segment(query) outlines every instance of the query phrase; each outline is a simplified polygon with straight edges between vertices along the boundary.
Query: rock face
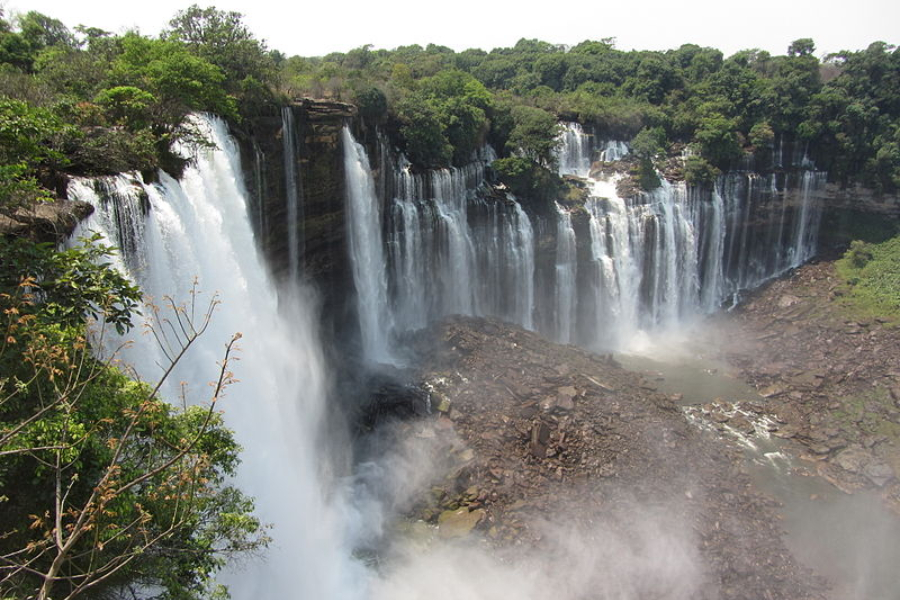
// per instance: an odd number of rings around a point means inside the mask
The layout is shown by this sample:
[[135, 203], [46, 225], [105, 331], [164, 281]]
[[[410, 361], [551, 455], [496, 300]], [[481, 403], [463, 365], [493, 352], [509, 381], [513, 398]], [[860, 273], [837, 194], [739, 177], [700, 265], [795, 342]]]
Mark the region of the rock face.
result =
[[[342, 328], [356, 321], [352, 317], [353, 303], [348, 301], [353, 289], [346, 239], [343, 158], [340, 133], [343, 126], [356, 116], [356, 108], [350, 104], [302, 99], [284, 109], [290, 113], [256, 118], [235, 133], [240, 143], [245, 179], [252, 205], [251, 212], [259, 243], [275, 276], [286, 281], [290, 276], [291, 239], [296, 239], [298, 247], [293, 250], [299, 258], [299, 272], [315, 282], [327, 307], [325, 328], [337, 339], [343, 337]], [[288, 203], [290, 178], [287, 171], [291, 168], [295, 171], [293, 191], [300, 207], [292, 213]], [[285, 157], [285, 147], [294, 147], [294, 157]], [[284, 136], [294, 136], [287, 145]]]
[[540, 557], [554, 556], [558, 549], [551, 531], [571, 529], [574, 536], [603, 534], [606, 551], [620, 539], [629, 540], [623, 554], [644, 543], [643, 534], [651, 522], [653, 542], [639, 552], [653, 554], [657, 543], [679, 546], [679, 563], [696, 578], [688, 596], [665, 587], [675, 582], [628, 582], [643, 591], [635, 597], [678, 597], [729, 599], [773, 599], [822, 598], [821, 583], [800, 567], [782, 543], [772, 501], [752, 491], [748, 478], [740, 472], [741, 456], [717, 439], [689, 425], [671, 398], [645, 388], [639, 375], [625, 370], [609, 357], [592, 355], [569, 346], [556, 346], [535, 334], [494, 321], [456, 317], [417, 336], [412, 344], [421, 358], [418, 386], [433, 390], [432, 403], [451, 407], [424, 418], [432, 422], [429, 432], [454, 460], [445, 476], [418, 499], [408, 514], [435, 524], [440, 538], [466, 535], [500, 552], [516, 547], [511, 559], [550, 565]]
[[22, 236], [37, 241], [55, 243], [62, 241], [70, 235], [79, 221], [85, 218], [92, 213], [93, 207], [87, 203], [61, 200], [54, 203], [40, 204], [24, 209], [20, 209], [10, 215], [0, 215], [0, 235], [11, 236]]

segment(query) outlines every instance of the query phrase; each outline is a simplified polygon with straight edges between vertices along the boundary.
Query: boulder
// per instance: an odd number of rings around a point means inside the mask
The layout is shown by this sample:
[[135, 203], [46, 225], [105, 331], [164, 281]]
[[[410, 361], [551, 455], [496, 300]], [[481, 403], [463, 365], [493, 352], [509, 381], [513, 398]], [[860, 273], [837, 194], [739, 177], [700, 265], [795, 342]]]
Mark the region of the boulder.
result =
[[464, 537], [470, 533], [484, 518], [486, 513], [483, 509], [479, 509], [471, 511], [464, 507], [452, 511], [448, 510], [440, 514], [438, 518], [438, 533], [441, 538], [447, 539]]

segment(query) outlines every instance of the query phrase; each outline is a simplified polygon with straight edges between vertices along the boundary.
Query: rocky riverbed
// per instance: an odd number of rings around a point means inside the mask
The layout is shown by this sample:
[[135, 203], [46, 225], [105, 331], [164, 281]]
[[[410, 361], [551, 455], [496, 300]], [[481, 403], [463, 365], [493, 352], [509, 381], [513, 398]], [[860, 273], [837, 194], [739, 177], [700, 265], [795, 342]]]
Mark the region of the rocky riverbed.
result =
[[409, 529], [423, 528], [437, 539], [464, 539], [471, 547], [485, 548], [512, 564], [522, 564], [545, 580], [569, 590], [563, 597], [594, 597], [624, 589], [631, 598], [811, 599], [825, 597], [826, 583], [798, 564], [783, 543], [774, 501], [755, 491], [744, 469], [744, 457], [719, 436], [689, 424], [674, 397], [657, 392], [652, 382], [620, 366], [614, 359], [551, 343], [532, 333], [489, 320], [456, 318], [422, 334], [412, 344], [419, 352], [418, 388], [428, 399], [432, 414], [400, 423], [398, 435], [427, 441], [434, 475], [410, 494], [402, 509]]
[[771, 434], [784, 440], [812, 469], [846, 492], [867, 489], [877, 490], [889, 507], [900, 514], [900, 386], [900, 327], [880, 319], [855, 319], [843, 301], [843, 288], [830, 261], [805, 266], [757, 291], [730, 316], [720, 321], [729, 342], [722, 345], [729, 361], [740, 369], [741, 376], [758, 388], [763, 400], [745, 405], [754, 414], [767, 417]]

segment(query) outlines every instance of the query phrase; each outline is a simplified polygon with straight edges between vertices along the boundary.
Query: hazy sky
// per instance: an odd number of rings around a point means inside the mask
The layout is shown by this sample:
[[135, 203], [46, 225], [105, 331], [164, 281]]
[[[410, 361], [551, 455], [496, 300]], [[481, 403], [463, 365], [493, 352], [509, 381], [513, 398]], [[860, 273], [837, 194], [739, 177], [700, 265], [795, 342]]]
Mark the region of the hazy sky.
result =
[[135, 27], [147, 35], [156, 35], [176, 12], [194, 3], [241, 12], [254, 35], [288, 55], [317, 56], [370, 44], [377, 48], [394, 48], [401, 45], [434, 43], [460, 50], [472, 47], [486, 49], [512, 45], [520, 38], [536, 38], [547, 42], [574, 45], [586, 39], [615, 38], [618, 49], [671, 49], [688, 42], [721, 49], [727, 56], [740, 49], [759, 48], [782, 55], [792, 40], [811, 36], [816, 43], [818, 55], [836, 51], [865, 49], [872, 40], [900, 44], [900, 0], [753, 0], [740, 3], [717, 0], [561, 0], [453, 0], [437, 2], [418, 0], [319, 0], [303, 2], [287, 0], [153, 0], [139, 3], [127, 0], [0, 0], [7, 13], [38, 10], [73, 27], [81, 23], [119, 33]]

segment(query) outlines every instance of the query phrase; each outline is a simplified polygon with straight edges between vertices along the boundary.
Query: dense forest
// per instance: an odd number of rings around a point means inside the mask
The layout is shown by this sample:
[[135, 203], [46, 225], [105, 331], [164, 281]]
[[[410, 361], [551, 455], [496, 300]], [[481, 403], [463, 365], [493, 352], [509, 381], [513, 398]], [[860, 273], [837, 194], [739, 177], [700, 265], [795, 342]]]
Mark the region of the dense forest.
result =
[[[0, 14], [0, 215], [15, 216], [20, 210], [64, 196], [67, 177], [141, 171], [149, 180], [161, 169], [177, 176], [186, 165], [179, 146], [206, 143], [189, 118], [195, 112], [217, 113], [238, 128], [251, 128], [255, 117], [279, 114], [280, 107], [303, 96], [350, 102], [420, 169], [464, 164], [487, 142], [498, 151], [494, 174], [522, 196], [553, 195], [559, 184], [553, 160], [560, 121], [577, 121], [611, 139], [626, 140], [643, 171], [653, 171], [668, 155], [687, 155], [680, 176], [692, 183], [712, 184], [720, 173], [744, 164], [747, 157], [768, 158], [782, 139], [801, 147], [834, 183], [861, 183], [880, 193], [900, 189], [900, 50], [882, 42], [818, 59], [813, 39], [797, 39], [781, 57], [750, 49], [726, 58], [719, 50], [689, 44], [664, 52], [617, 50], [612, 40], [586, 41], [570, 49], [526, 38], [511, 48], [457, 51], [434, 45], [375, 50], [367, 46], [323, 57], [287, 57], [252, 35], [240, 14], [193, 6], [177, 14], [158, 37], [131, 32], [120, 35], [81, 25], [72, 30], [53, 17], [34, 12], [12, 16]], [[141, 307], [138, 292], [109, 266], [110, 249], [90, 243], [63, 251], [25, 239], [0, 239], [0, 306], [3, 310], [0, 379], [0, 597], [66, 598], [134, 585], [161, 587], [172, 598], [207, 598], [210, 577], [229, 555], [266, 545], [264, 526], [252, 516], [252, 501], [227, 484], [240, 450], [213, 407], [182, 409], [159, 398], [159, 384], [136, 383], [117, 368], [113, 357], [102, 358], [89, 351], [88, 340], [105, 328], [128, 329], [138, 311], [162, 311], [173, 340], [164, 342], [173, 365], [203, 331], [216, 302], [192, 315], [181, 306]], [[231, 382], [226, 353], [212, 400]]]

